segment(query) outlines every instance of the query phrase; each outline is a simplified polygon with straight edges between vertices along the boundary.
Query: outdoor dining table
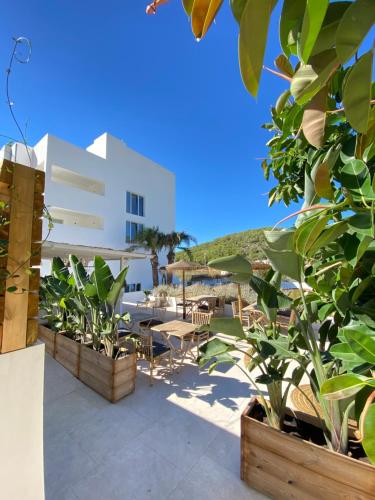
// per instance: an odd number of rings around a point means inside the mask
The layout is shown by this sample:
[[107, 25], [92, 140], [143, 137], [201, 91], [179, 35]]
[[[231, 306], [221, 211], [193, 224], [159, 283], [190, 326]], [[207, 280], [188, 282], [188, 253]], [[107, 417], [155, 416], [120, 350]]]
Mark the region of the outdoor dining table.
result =
[[187, 303], [189, 309], [189, 313], [192, 312], [192, 311], [194, 307], [198, 309], [200, 305], [204, 303], [207, 300], [211, 298], [215, 298], [216, 300], [217, 296], [215, 295], [209, 295], [205, 294], [207, 295], [199, 295], [186, 298], [186, 305]]
[[[171, 349], [181, 357], [179, 365], [180, 367], [182, 365], [188, 352], [192, 349], [194, 337], [193, 334], [198, 327], [198, 325], [178, 320], [174, 320], [159, 325], [151, 326], [150, 331], [160, 333]], [[180, 348], [176, 348], [171, 341], [172, 336], [180, 341]]]

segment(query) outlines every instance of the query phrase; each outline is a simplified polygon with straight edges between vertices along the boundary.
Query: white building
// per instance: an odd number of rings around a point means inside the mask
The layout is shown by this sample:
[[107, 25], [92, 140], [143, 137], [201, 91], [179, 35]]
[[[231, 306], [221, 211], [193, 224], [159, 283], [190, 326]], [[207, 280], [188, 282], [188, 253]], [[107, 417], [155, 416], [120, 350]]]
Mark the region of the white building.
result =
[[[48, 237], [45, 253], [49, 255], [72, 251], [78, 245], [110, 249], [102, 255], [110, 259], [112, 251], [116, 259], [128, 260], [129, 255], [125, 252], [120, 252], [129, 248], [136, 232], [143, 227], [158, 227], [163, 233], [175, 230], [175, 175], [169, 171], [131, 149], [122, 141], [104, 132], [86, 150], [47, 134], [27, 153], [25, 148], [21, 143], [3, 147], [3, 157], [19, 163], [30, 164], [30, 157], [33, 166], [46, 172], [45, 203], [54, 222], [54, 226]], [[130, 291], [152, 287], [150, 260], [138, 251], [129, 262], [127, 282]], [[48, 224], [47, 219], [44, 224], [44, 238], [48, 232]], [[49, 265], [43, 260], [43, 270], [49, 273]], [[162, 255], [161, 264], [165, 262]]]

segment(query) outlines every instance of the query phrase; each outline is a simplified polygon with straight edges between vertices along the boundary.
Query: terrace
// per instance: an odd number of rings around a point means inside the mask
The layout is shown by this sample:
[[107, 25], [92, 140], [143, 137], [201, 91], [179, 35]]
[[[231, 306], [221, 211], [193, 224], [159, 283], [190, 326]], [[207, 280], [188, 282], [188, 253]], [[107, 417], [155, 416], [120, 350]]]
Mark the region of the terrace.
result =
[[230, 499], [261, 499], [265, 497], [251, 489], [240, 479], [240, 415], [251, 394], [248, 382], [238, 367], [221, 368], [211, 375], [198, 369], [190, 360], [185, 362], [183, 369], [170, 380], [158, 370], [154, 385], [150, 388], [147, 368], [141, 364], [138, 368], [135, 392], [113, 405], [84, 385], [47, 354], [45, 368], [44, 435], [46, 499], [50, 500], [123, 499]]

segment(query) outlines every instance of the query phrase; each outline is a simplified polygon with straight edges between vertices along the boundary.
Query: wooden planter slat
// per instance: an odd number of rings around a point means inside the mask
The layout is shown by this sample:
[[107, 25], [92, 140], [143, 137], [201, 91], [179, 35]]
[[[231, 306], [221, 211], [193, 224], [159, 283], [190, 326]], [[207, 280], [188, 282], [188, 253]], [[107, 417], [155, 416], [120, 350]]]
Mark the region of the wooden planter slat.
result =
[[278, 431], [248, 416], [253, 403], [243, 412], [241, 419], [241, 478], [247, 482], [250, 486], [266, 494], [279, 499], [319, 499], [330, 500], [345, 499], [368, 500], [375, 498], [375, 468], [370, 465], [302, 440], [283, 432]]
[[[103, 355], [103, 354], [93, 350], [85, 345], [81, 345], [80, 374], [79, 378], [85, 383], [112, 402], [116, 402], [118, 400], [134, 391], [135, 386], [136, 366], [136, 356], [134, 352], [123, 358], [118, 360], [114, 360]], [[126, 372], [130, 377], [123, 376]]]
[[45, 343], [45, 348], [47, 353], [53, 357], [54, 357], [55, 353], [55, 347], [56, 333], [51, 330], [43, 325], [39, 325], [38, 330], [39, 334], [39, 338]]
[[55, 342], [55, 359], [59, 362], [69, 371], [76, 377], [80, 376], [79, 375], [80, 355], [80, 344], [73, 340], [66, 337], [62, 334], [57, 334]]
[[[3, 211], [10, 224], [0, 227], [0, 237], [6, 241], [7, 255], [0, 258], [0, 269], [6, 269], [11, 276], [6, 280], [4, 296], [0, 300], [0, 354], [23, 348], [35, 341], [38, 334], [38, 329], [35, 320], [38, 315], [39, 270], [34, 271], [31, 266], [40, 264], [41, 247], [33, 236], [35, 223], [41, 237], [44, 183], [44, 173], [26, 166], [3, 160], [0, 169], [0, 200], [8, 202], [9, 208]], [[7, 290], [16, 287], [15, 293]]]

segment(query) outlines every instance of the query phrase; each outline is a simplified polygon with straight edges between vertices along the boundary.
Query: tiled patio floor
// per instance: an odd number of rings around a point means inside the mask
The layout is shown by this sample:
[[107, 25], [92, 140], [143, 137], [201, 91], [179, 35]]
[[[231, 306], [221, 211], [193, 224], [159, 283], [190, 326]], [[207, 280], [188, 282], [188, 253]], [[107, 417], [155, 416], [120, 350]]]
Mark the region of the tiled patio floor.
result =
[[116, 404], [111, 404], [76, 379], [52, 358], [46, 355], [45, 376], [45, 432], [44, 436], [46, 500], [126, 500], [130, 499], [179, 500], [221, 500], [264, 499], [262, 495], [250, 489], [240, 479], [239, 416], [250, 395], [249, 386], [237, 367], [224, 368], [212, 375], [199, 372], [196, 365], [186, 364], [180, 372], [174, 374], [172, 383], [167, 379], [155, 380], [154, 386], [150, 387], [145, 367], [138, 370], [136, 391]]

